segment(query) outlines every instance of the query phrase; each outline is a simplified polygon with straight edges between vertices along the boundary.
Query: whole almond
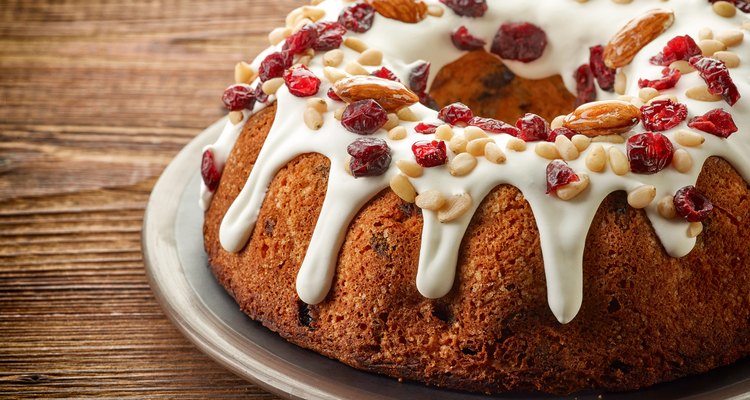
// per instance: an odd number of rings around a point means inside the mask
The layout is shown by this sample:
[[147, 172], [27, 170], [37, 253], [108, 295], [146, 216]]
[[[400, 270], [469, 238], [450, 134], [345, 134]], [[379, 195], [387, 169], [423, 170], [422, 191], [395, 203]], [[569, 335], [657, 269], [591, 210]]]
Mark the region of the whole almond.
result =
[[616, 100], [604, 101], [587, 103], [578, 107], [575, 111], [567, 116], [563, 122], [563, 126], [576, 132], [591, 137], [606, 135], [610, 135], [623, 133], [628, 131], [639, 122], [640, 116], [640, 112], [639, 108], [632, 104], [627, 102]]
[[369, 2], [376, 10], [380, 14], [387, 18], [393, 19], [408, 23], [415, 23], [420, 21], [426, 17], [428, 9], [427, 4], [420, 0], [370, 0]]
[[672, 25], [674, 21], [674, 15], [672, 11], [661, 9], [655, 9], [631, 20], [619, 31], [614, 35], [605, 48], [603, 55], [604, 61], [607, 66], [611, 68], [618, 68], [629, 64], [638, 52]]
[[360, 76], [358, 75], [338, 80], [333, 87], [336, 94], [342, 99], [348, 103], [365, 99], [372, 99], [376, 101], [388, 112], [394, 112], [411, 105], [419, 101], [419, 97], [401, 83], [385, 79], [372, 76]]

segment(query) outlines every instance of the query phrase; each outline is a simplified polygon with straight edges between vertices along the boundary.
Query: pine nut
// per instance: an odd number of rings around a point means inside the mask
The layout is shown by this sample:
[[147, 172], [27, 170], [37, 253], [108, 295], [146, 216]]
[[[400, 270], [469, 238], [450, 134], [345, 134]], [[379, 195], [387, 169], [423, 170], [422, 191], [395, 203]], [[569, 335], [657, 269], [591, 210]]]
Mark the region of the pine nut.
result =
[[304, 55], [299, 58], [296, 64], [300, 64], [302, 65], [309, 66], [312, 61], [313, 57], [313, 56], [308, 55]]
[[327, 52], [323, 55], [324, 66], [334, 67], [338, 67], [343, 61], [344, 56], [344, 52], [339, 49], [334, 49]]
[[657, 202], [657, 210], [660, 215], [664, 218], [669, 219], [675, 218], [677, 214], [676, 209], [674, 205], [674, 199], [672, 195], [667, 195]]
[[698, 42], [698, 46], [701, 50], [703, 55], [708, 57], [712, 56], [715, 52], [720, 51], [726, 50], [725, 44], [715, 39], [705, 39], [707, 40], [702, 40]]
[[435, 137], [440, 140], [446, 141], [450, 141], [453, 136], [453, 131], [450, 125], [446, 124], [442, 124], [444, 125], [441, 125], [436, 128]]
[[377, 66], [381, 64], [383, 57], [383, 53], [379, 50], [370, 48], [362, 52], [359, 58], [358, 57], [358, 62], [363, 65], [372, 66]]
[[307, 127], [313, 130], [318, 130], [322, 127], [323, 123], [323, 118], [321, 113], [317, 109], [310, 107], [305, 109], [303, 116], [303, 120]]
[[675, 95], [660, 95], [653, 98], [646, 103], [650, 105], [654, 102], [664, 100], [669, 100], [675, 103], [679, 102], [678, 101]]
[[449, 149], [453, 152], [457, 154], [465, 152], [468, 142], [463, 136], [459, 135], [455, 135], [449, 140], [448, 145]]
[[414, 203], [416, 196], [416, 192], [414, 188], [407, 177], [403, 175], [398, 174], [393, 177], [390, 181], [390, 187], [396, 195], [406, 202], [410, 203]]
[[562, 127], [565, 119], [567, 115], [559, 115], [553, 119], [550, 124], [550, 129], [556, 129]]
[[401, 121], [410, 122], [414, 122], [419, 120], [419, 119], [409, 107], [405, 107], [397, 111], [397, 115]]
[[383, 129], [390, 130], [394, 128], [400, 124], [400, 121], [395, 113], [391, 113], [387, 114], [387, 120], [385, 124], [383, 125]]
[[243, 83], [248, 84], [254, 80], [257, 76], [257, 72], [246, 62], [242, 61], [235, 65], [234, 75], [235, 83]]
[[678, 130], [675, 134], [675, 141], [679, 144], [686, 147], [692, 147], [699, 146], [705, 142], [705, 138], [700, 134], [693, 131], [685, 130]]
[[713, 39], [714, 38], [713, 31], [708, 27], [704, 27], [699, 30], [698, 37], [699, 40]]
[[346, 107], [344, 106], [339, 108], [334, 111], [334, 118], [338, 120], [341, 120], [344, 110], [345, 112]]
[[280, 87], [284, 84], [284, 79], [279, 77], [277, 78], [273, 78], [268, 80], [262, 84], [262, 91], [267, 94], [271, 95], [275, 94]]
[[714, 102], [722, 100], [722, 96], [712, 94], [708, 91], [708, 87], [704, 84], [692, 87], [686, 90], [685, 96], [691, 99], [700, 101], [709, 102]]
[[309, 6], [303, 6], [302, 9], [303, 16], [310, 19], [311, 21], [316, 22], [325, 16], [325, 10], [319, 7]]
[[397, 160], [396, 165], [402, 173], [409, 177], [416, 178], [422, 176], [423, 172], [423, 167], [419, 165], [416, 161], [410, 160]]
[[645, 87], [640, 89], [638, 94], [640, 99], [646, 102], [656, 97], [660, 94], [658, 90], [650, 87]]
[[300, 7], [293, 10], [288, 14], [287, 15], [285, 21], [285, 25], [290, 28], [296, 25], [296, 24], [300, 19], [304, 18], [302, 10], [302, 8]]
[[470, 126], [464, 127], [464, 136], [467, 141], [471, 141], [475, 139], [485, 138], [489, 137], [487, 133], [482, 129], [478, 127]]
[[589, 146], [591, 143], [591, 138], [587, 136], [580, 134], [575, 134], [571, 139], [572, 142], [575, 146], [579, 152], [585, 151]]
[[577, 148], [570, 139], [563, 135], [558, 135], [555, 140], [555, 146], [558, 152], [563, 159], [567, 161], [574, 160], [578, 158], [580, 154]]
[[484, 149], [487, 143], [493, 142], [494, 140], [490, 138], [478, 138], [480, 139], [475, 139], [468, 142], [466, 146], [466, 151], [472, 155], [477, 156], [484, 156]]
[[629, 193], [628, 192], [627, 198], [628, 204], [632, 207], [636, 209], [641, 209], [647, 207], [654, 199], [656, 195], [656, 188], [651, 185], [641, 185]]
[[521, 139], [513, 137], [507, 141], [506, 145], [506, 149], [518, 152], [522, 152], [526, 150], [526, 142]]
[[351, 49], [360, 53], [364, 52], [368, 47], [362, 40], [355, 37], [354, 37], [349, 36], [344, 39], [343, 44]]
[[682, 173], [686, 173], [692, 168], [693, 162], [691, 155], [684, 149], [678, 149], [673, 153], [672, 164], [676, 170]]
[[716, 14], [723, 17], [728, 18], [734, 17], [736, 14], [736, 7], [731, 3], [727, 1], [718, 1], [712, 4], [713, 9]]
[[464, 176], [468, 174], [476, 167], [477, 163], [477, 159], [472, 155], [468, 153], [460, 153], [453, 158], [448, 164], [448, 168], [451, 175], [456, 176]]
[[601, 143], [609, 143], [620, 144], [625, 143], [625, 139], [623, 136], [619, 135], [599, 135], [601, 136], [596, 136], [592, 138], [592, 142]]
[[472, 197], [467, 193], [456, 195], [447, 198], [445, 204], [438, 212], [438, 220], [442, 223], [450, 222], [459, 218], [465, 214], [468, 211], [472, 204]]
[[535, 153], [541, 157], [550, 160], [559, 159], [561, 157], [557, 148], [553, 143], [543, 141], [537, 143], [534, 147]]
[[688, 74], [696, 71], [696, 70], [688, 61], [682, 60], [678, 60], [673, 62], [669, 65], [669, 68], [678, 70], [681, 74]]
[[714, 53], [713, 57], [725, 63], [728, 68], [737, 68], [740, 64], [740, 58], [736, 53], [728, 51], [719, 51]]
[[232, 124], [236, 125], [240, 123], [244, 119], [244, 115], [242, 111], [232, 111], [228, 113], [228, 115], [229, 119]]
[[331, 83], [335, 83], [340, 80], [349, 76], [347, 73], [339, 69], [332, 67], [324, 67], [323, 73], [327, 80]]
[[615, 76], [614, 89], [616, 93], [621, 95], [625, 93], [627, 85], [627, 77], [623, 70], [619, 70]]
[[617, 175], [624, 175], [629, 172], [630, 168], [629, 166], [629, 162], [626, 155], [622, 151], [615, 147], [610, 147], [608, 150], [608, 157], [610, 166], [613, 172]]
[[345, 71], [350, 74], [353, 75], [369, 75], [369, 72], [359, 63], [355, 61], [353, 61], [348, 63], [345, 67]]
[[438, 211], [445, 205], [446, 201], [445, 196], [440, 192], [436, 190], [428, 190], [424, 192], [419, 194], [415, 199], [416, 205], [422, 209], [433, 211]]
[[500, 164], [506, 162], [506, 155], [498, 145], [494, 141], [486, 144], [485, 147], [485, 158], [489, 161], [496, 164]]
[[319, 113], [324, 113], [328, 111], [328, 107], [327, 103], [325, 99], [318, 97], [314, 97], [316, 98], [310, 98], [306, 100], [306, 104], [308, 108], [309, 107], [316, 109]]
[[607, 161], [606, 152], [605, 154], [604, 147], [600, 144], [595, 144], [591, 146], [591, 147], [586, 157], [585, 161], [587, 168], [593, 172], [601, 172], [605, 170]]
[[268, 35], [268, 40], [270, 45], [274, 46], [280, 43], [292, 34], [291, 28], [285, 27], [279, 27], [272, 30]]
[[393, 128], [388, 131], [388, 135], [389, 139], [394, 140], [401, 140], [407, 137], [407, 131], [405, 127], [401, 126], [398, 126]]
[[438, 17], [442, 17], [444, 13], [444, 9], [441, 7], [437, 5], [430, 5], [427, 10], [427, 14], [431, 16]]
[[733, 47], [738, 45], [742, 43], [744, 39], [744, 33], [739, 30], [728, 30], [720, 32], [716, 35], [715, 39], [723, 43], [727, 47]]
[[313, 23], [313, 21], [312, 21], [308, 18], [302, 17], [304, 18], [299, 19], [293, 27], [291, 32], [295, 33], [299, 32], [302, 28]]
[[590, 179], [587, 174], [582, 172], [577, 174], [579, 178], [579, 181], [570, 183], [560, 187], [556, 190], [556, 194], [559, 199], [566, 201], [571, 200], [579, 195], [589, 187]]
[[687, 233], [688, 237], [692, 238], [696, 237], [702, 233], [703, 228], [703, 224], [700, 222], [690, 222], [688, 226]]

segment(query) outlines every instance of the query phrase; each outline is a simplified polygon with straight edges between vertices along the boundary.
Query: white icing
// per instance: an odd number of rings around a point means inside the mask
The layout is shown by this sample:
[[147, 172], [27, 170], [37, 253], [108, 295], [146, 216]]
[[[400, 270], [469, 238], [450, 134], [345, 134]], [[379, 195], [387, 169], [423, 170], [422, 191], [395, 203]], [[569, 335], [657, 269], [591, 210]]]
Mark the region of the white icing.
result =
[[[426, 297], [437, 298], [449, 293], [454, 281], [459, 246], [473, 214], [483, 198], [497, 185], [505, 183], [518, 187], [531, 206], [539, 230], [550, 309], [562, 324], [574, 319], [582, 303], [582, 261], [586, 236], [599, 203], [614, 190], [631, 190], [645, 183], [657, 187], [657, 200], [695, 182], [705, 160], [713, 154], [727, 159], [747, 181], [750, 176], [750, 105], [744, 96], [733, 108], [722, 102], [698, 102], [684, 97], [685, 89], [704, 83], [697, 73], [684, 74], [677, 86], [661, 93], [674, 95], [689, 108], [689, 118], [719, 107], [731, 112], [740, 131], [725, 140], [705, 133], [706, 142], [700, 147], [686, 149], [695, 161], [691, 170], [683, 174], [670, 167], [654, 175], [632, 174], [617, 176], [609, 168], [603, 173], [592, 173], [584, 166], [586, 151], [568, 164], [577, 172], [588, 172], [591, 181], [588, 190], [569, 202], [546, 194], [545, 168], [549, 161], [536, 155], [530, 142], [525, 152], [506, 151], [507, 162], [497, 165], [481, 157], [476, 168], [466, 177], [452, 177], [445, 166], [425, 169], [424, 176], [410, 180], [418, 192], [436, 188], [446, 195], [469, 193], [474, 200], [471, 209], [455, 222], [439, 223], [435, 212], [425, 211], [416, 287]], [[657, 7], [675, 10], [675, 24], [638, 53], [634, 60], [621, 70], [629, 77], [626, 93], [637, 97], [637, 78], [658, 78], [662, 68], [647, 62], [674, 36], [688, 34], [697, 39], [699, 29], [706, 26], [717, 30], [738, 29], [744, 14], [731, 19], [718, 17], [706, 0], [638, 1], [619, 6], [608, 1], [593, 1], [583, 4], [570, 0], [546, 0], [543, 5], [523, 0], [490, 0], [487, 15], [476, 19], [460, 17], [447, 8], [441, 18], [429, 16], [418, 24], [407, 24], [377, 15], [372, 29], [363, 34], [348, 33], [383, 51], [383, 64], [404, 80], [419, 59], [431, 62], [431, 80], [441, 68], [464, 54], [452, 45], [449, 34], [460, 25], [466, 25], [471, 33], [490, 43], [501, 23], [528, 21], [545, 29], [549, 42], [542, 58], [530, 63], [504, 62], [518, 76], [534, 79], [560, 74], [569, 90], [574, 93], [573, 71], [588, 60], [588, 46], [603, 44], [629, 20]], [[305, 258], [297, 277], [297, 290], [302, 301], [313, 304], [323, 301], [331, 286], [338, 254], [347, 226], [364, 204], [387, 186], [391, 177], [399, 173], [394, 161], [383, 176], [356, 179], [345, 172], [346, 146], [360, 136], [347, 131], [327, 111], [322, 129], [312, 132], [302, 121], [305, 99], [292, 96], [283, 85], [276, 95], [277, 117], [247, 182], [221, 223], [220, 242], [227, 251], [237, 252], [245, 246], [255, 224], [268, 187], [277, 171], [297, 155], [313, 152], [329, 157], [331, 166], [326, 197]], [[688, 237], [685, 220], [660, 218], [654, 201], [645, 210], [667, 253], [678, 258], [690, 253], [696, 239]], [[411, 146], [414, 141], [433, 138], [413, 132], [414, 123], [403, 123], [410, 135], [402, 141], [389, 140], [384, 129], [372, 135], [388, 141], [393, 160], [412, 159]], [[223, 166], [242, 126], [228, 123], [218, 141], [210, 146], [219, 167]], [[730, 73], [741, 94], [750, 92], [750, 60], [745, 60]], [[335, 20], [343, 8], [352, 3], [328, 0], [320, 5], [327, 13], [323, 20]], [[322, 54], [317, 54], [309, 67], [323, 82], [318, 95], [323, 98], [330, 85], [323, 77]], [[437, 121], [436, 112], [417, 104], [411, 107], [422, 120]], [[687, 129], [687, 120], [665, 133], [679, 149], [673, 134], [679, 129]], [[357, 58], [358, 53], [343, 46], [344, 64]], [[251, 64], [256, 68], [266, 55], [281, 48], [281, 44], [262, 53]], [[206, 209], [212, 193], [202, 186], [201, 205]], [[490, 135], [504, 149], [510, 135]], [[612, 99], [617, 95], [599, 90], [598, 100]], [[732, 51], [747, 55], [747, 41]], [[613, 146], [625, 151], [625, 144], [603, 144], [606, 149]], [[327, 99], [331, 111], [342, 105]], [[645, 131], [640, 124], [628, 135]], [[462, 128], [454, 127], [455, 134], [462, 134]], [[429, 4], [439, 5], [438, 0], [428, 0]], [[253, 113], [265, 106], [258, 103]]]

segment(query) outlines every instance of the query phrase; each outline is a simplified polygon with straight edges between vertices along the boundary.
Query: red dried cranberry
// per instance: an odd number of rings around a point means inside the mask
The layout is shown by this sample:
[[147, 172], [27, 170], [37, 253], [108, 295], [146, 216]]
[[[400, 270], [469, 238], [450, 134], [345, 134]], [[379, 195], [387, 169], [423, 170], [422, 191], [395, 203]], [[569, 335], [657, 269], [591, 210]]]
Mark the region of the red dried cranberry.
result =
[[385, 67], [381, 67], [381, 68], [374, 71], [370, 74], [373, 76], [397, 82], [401, 82], [400, 80], [392, 71]]
[[535, 114], [527, 113], [516, 121], [516, 126], [520, 131], [519, 138], [527, 142], [547, 140], [549, 136], [549, 125], [543, 118]]
[[315, 76], [315, 74], [304, 65], [299, 65], [286, 71], [284, 75], [284, 81], [290, 93], [298, 97], [307, 97], [317, 94], [321, 83], [320, 79]]
[[730, 75], [729, 71], [723, 62], [712, 58], [697, 56], [690, 59], [690, 64], [697, 69], [700, 75], [704, 80], [708, 86], [709, 92], [715, 95], [720, 95], [731, 107], [737, 102], [741, 96]]
[[374, 133], [384, 125], [388, 121], [387, 113], [375, 100], [369, 99], [364, 99], [349, 104], [343, 112], [341, 122], [346, 129], [352, 132], [365, 135]]
[[603, 59], [604, 46], [598, 45], [589, 48], [590, 53], [589, 64], [591, 70], [600, 88], [605, 91], [613, 91], [616, 73], [615, 69], [607, 67]]
[[671, 163], [673, 152], [673, 147], [669, 139], [660, 133], [646, 132], [629, 137], [627, 142], [626, 149], [632, 172], [646, 174], [653, 174], [663, 169]]
[[267, 103], [269, 95], [265, 93], [262, 89], [262, 84], [258, 83], [255, 88], [254, 93], [255, 99], [256, 97], [257, 102], [263, 103]]
[[713, 210], [713, 206], [710, 200], [693, 186], [689, 185], [678, 190], [675, 195], [673, 201], [678, 215], [679, 215], [689, 222], [699, 222], [705, 220], [712, 211]]
[[462, 103], [456, 102], [442, 108], [438, 114], [439, 119], [451, 125], [466, 125], [471, 118], [473, 118], [473, 113], [469, 107]]
[[445, 141], [438, 141], [434, 140], [432, 141], [417, 141], [412, 146], [412, 151], [415, 157], [417, 163], [423, 167], [433, 167], [445, 164], [447, 161], [447, 153]]
[[662, 70], [662, 78], [654, 80], [643, 79], [643, 78], [638, 81], [639, 88], [649, 87], [658, 90], [663, 90], [673, 88], [677, 83], [681, 77], [681, 74], [679, 70], [667, 67]]
[[652, 131], [662, 131], [670, 129], [678, 125], [687, 118], [688, 113], [686, 105], [680, 103], [676, 103], [668, 99], [654, 101], [650, 104], [641, 107], [642, 121], [645, 128]]
[[520, 131], [519, 129], [505, 122], [496, 119], [479, 117], [474, 117], [468, 121], [468, 125], [478, 127], [484, 130], [485, 132], [499, 134], [503, 133], [508, 134], [515, 137], [519, 135]]
[[359, 138], [347, 146], [347, 153], [352, 156], [349, 165], [352, 175], [356, 178], [364, 176], [376, 176], [381, 175], [386, 172], [391, 162], [390, 148], [384, 140], [377, 138]]
[[560, 187], [581, 180], [578, 176], [568, 165], [565, 161], [559, 160], [554, 160], [549, 163], [546, 169], [547, 194], [554, 192]]
[[367, 31], [371, 28], [376, 11], [369, 3], [359, 3], [346, 8], [339, 16], [338, 21], [349, 30], [360, 33], [363, 33]]
[[313, 25], [316, 28], [318, 36], [317, 40], [313, 43], [312, 48], [317, 51], [327, 51], [339, 48], [343, 41], [343, 35], [347, 33], [347, 29], [341, 24], [337, 22], [319, 22]]
[[558, 136], [562, 135], [570, 139], [576, 134], [576, 132], [568, 128], [564, 127], [559, 127], [550, 131], [547, 141], [552, 142], [554, 142]]
[[438, 111], [439, 111], [440, 108], [435, 99], [428, 93], [422, 93], [419, 97], [419, 102], [423, 105], [433, 110]]
[[488, 7], [485, 0], [439, 0], [444, 4], [453, 10], [458, 16], [477, 17], [482, 17], [488, 9]]
[[409, 85], [410, 89], [420, 96], [427, 92], [427, 84], [429, 76], [430, 67], [430, 63], [422, 61], [411, 70], [409, 77]]
[[205, 151], [202, 156], [201, 171], [201, 175], [204, 183], [207, 187], [210, 192], [214, 192], [218, 186], [221, 175], [221, 171], [216, 166], [213, 155], [212, 151], [210, 149]]
[[650, 62], [655, 65], [668, 66], [673, 62], [680, 60], [688, 61], [693, 56], [701, 55], [702, 53], [695, 41], [688, 34], [683, 36], [677, 36], [670, 40], [660, 53], [650, 59]]
[[545, 32], [537, 26], [527, 22], [520, 23], [508, 23], [501, 25], [493, 41], [491, 52], [499, 56], [504, 59], [526, 62], [533, 61], [541, 57], [547, 44], [547, 38]]
[[[728, 0], [729, 2], [734, 4], [737, 9], [745, 13], [750, 13], [750, 3], [746, 0]], [[720, 0], [707, 0], [712, 4]]]
[[424, 134], [433, 134], [435, 133], [438, 126], [437, 124], [428, 124], [423, 122], [419, 122], [414, 128], [417, 133]]
[[576, 84], [577, 93], [576, 102], [577, 106], [596, 100], [597, 94], [594, 84], [594, 76], [588, 64], [583, 64], [575, 71], [574, 77]]
[[733, 120], [732, 115], [722, 109], [714, 109], [701, 116], [694, 117], [689, 121], [688, 126], [692, 128], [724, 138], [728, 138], [732, 133], [737, 132], [738, 129]]
[[223, 93], [222, 100], [227, 109], [231, 111], [239, 111], [245, 109], [252, 109], [256, 99], [251, 86], [244, 84], [236, 84], [227, 88]]
[[300, 54], [311, 48], [318, 39], [319, 34], [316, 28], [313, 24], [307, 24], [298, 31], [287, 38], [284, 43], [282, 50], [287, 51], [293, 55]]
[[333, 100], [338, 101], [343, 101], [335, 92], [333, 88], [331, 88], [333, 87], [329, 88], [327, 92], [327, 96]]
[[469, 33], [468, 29], [464, 26], [461, 26], [451, 33], [451, 39], [455, 47], [460, 50], [468, 51], [477, 50], [483, 48], [486, 43], [483, 39], [477, 37]]
[[280, 77], [284, 74], [284, 71], [292, 65], [293, 59], [293, 55], [285, 51], [273, 53], [267, 56], [261, 63], [258, 70], [260, 81], [264, 82], [270, 79]]

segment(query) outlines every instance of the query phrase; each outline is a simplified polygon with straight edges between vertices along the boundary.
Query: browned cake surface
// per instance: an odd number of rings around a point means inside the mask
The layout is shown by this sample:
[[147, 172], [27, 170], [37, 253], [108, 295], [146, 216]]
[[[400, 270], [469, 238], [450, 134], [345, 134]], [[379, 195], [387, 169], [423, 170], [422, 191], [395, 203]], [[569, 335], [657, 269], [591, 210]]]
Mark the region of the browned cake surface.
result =
[[419, 295], [415, 283], [422, 224], [421, 210], [402, 201], [388, 189], [372, 200], [353, 220], [340, 253], [333, 288], [324, 302], [311, 307], [299, 302], [294, 284], [325, 195], [329, 164], [322, 155], [309, 154], [298, 157], [276, 174], [247, 247], [237, 254], [226, 253], [219, 244], [218, 229], [224, 213], [243, 186], [274, 117], [274, 106], [254, 116], [244, 129], [224, 171], [221, 184], [206, 215], [205, 242], [214, 273], [247, 314], [291, 341], [359, 368], [446, 387], [478, 391], [532, 390], [567, 393], [587, 388], [618, 390], [635, 388], [702, 372], [750, 354], [750, 249], [749, 245], [750, 193], [746, 184], [726, 161], [713, 157], [706, 164], [696, 186], [714, 202], [715, 209], [693, 251], [686, 258], [674, 259], [666, 254], [643, 211], [630, 208], [622, 191], [611, 194], [602, 204], [589, 231], [584, 259], [584, 298], [581, 312], [570, 324], [560, 325], [548, 308], [538, 233], [530, 207], [516, 188], [501, 184], [483, 200], [462, 242], [456, 281], [450, 295], [434, 301]]

